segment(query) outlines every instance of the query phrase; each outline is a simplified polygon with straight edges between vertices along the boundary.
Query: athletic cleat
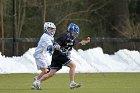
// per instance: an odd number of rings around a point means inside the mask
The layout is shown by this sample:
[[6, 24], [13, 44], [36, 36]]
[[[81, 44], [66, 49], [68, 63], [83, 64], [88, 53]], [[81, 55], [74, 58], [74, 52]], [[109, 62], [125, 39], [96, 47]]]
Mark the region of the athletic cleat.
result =
[[31, 89], [41, 90], [40, 85], [40, 81], [35, 81], [32, 85]]
[[73, 83], [71, 84], [70, 85], [70, 89], [78, 88], [81, 87], [81, 84], [77, 83]]
[[41, 88], [36, 88], [36, 87], [32, 85], [31, 89], [36, 90], [41, 90]]

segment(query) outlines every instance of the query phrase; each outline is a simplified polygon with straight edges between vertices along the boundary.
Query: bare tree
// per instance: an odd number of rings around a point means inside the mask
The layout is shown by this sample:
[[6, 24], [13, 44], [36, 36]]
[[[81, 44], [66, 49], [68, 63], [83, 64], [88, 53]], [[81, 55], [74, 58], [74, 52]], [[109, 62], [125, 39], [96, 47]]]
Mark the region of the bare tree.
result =
[[44, 2], [42, 3], [44, 3], [43, 16], [43, 24], [45, 22], [46, 18], [46, 0], [44, 0]]
[[[14, 20], [15, 24], [14, 22], [15, 27], [14, 30], [15, 28], [15, 32], [14, 35], [15, 33], [15, 38], [20, 38], [22, 32], [22, 28], [24, 23], [26, 10], [26, 0], [15, 0], [14, 5], [14, 12], [15, 10]], [[19, 45], [16, 41], [16, 52], [15, 50], [16, 54], [17, 55], [18, 55], [19, 47], [18, 48]]]
[[[0, 0], [0, 12], [1, 16], [0, 14], [1, 18], [1, 27], [2, 37], [1, 35], [2, 39], [4, 39], [4, 23], [3, 14], [4, 16], [3, 10], [4, 8], [3, 7], [4, 1], [2, 0]], [[4, 47], [5, 45], [4, 40], [2, 40], [2, 53], [4, 53]]]
[[131, 26], [127, 25], [130, 23], [129, 20], [129, 13], [128, 4], [128, 0], [113, 0], [112, 3], [112, 21], [113, 27], [114, 31], [113, 29], [114, 33], [113, 31], [114, 35], [112, 36], [119, 37], [126, 37], [125, 32], [126, 34], [126, 30]]

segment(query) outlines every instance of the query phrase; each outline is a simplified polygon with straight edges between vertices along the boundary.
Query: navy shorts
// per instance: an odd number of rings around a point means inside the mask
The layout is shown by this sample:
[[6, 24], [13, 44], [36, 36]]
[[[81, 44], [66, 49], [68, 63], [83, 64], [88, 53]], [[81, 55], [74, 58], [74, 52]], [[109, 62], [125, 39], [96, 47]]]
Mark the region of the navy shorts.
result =
[[53, 55], [52, 56], [52, 60], [50, 68], [52, 69], [56, 69], [57, 71], [61, 69], [62, 67], [63, 66], [68, 64], [71, 60], [65, 55], [59, 51], [54, 51]]

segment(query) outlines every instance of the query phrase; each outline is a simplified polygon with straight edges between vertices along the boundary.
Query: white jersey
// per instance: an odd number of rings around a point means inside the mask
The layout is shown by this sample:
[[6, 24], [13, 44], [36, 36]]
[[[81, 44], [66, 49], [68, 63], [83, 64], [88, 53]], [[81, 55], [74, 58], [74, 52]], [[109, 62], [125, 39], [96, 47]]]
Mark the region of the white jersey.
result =
[[54, 39], [54, 37], [48, 34], [44, 33], [40, 38], [40, 39], [37, 46], [35, 50], [34, 56], [39, 70], [39, 68], [41, 68], [48, 67], [46, 66], [50, 65], [51, 60], [51, 56], [50, 55], [47, 51], [47, 47], [50, 45], [53, 45]]

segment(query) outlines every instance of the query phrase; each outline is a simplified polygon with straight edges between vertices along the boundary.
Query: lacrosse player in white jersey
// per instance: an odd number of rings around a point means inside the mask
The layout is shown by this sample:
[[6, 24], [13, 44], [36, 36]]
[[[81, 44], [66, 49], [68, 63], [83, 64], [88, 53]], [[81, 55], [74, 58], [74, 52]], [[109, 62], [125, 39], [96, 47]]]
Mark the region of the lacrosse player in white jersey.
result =
[[[38, 80], [39, 79], [45, 74], [49, 72], [49, 68], [47, 67], [51, 64], [51, 60], [52, 56], [51, 56], [53, 53], [54, 48], [53, 45], [54, 41], [54, 37], [56, 30], [56, 25], [55, 27], [54, 23], [50, 22], [45, 22], [44, 25], [44, 32], [42, 36], [41, 36], [37, 46], [35, 50], [34, 56], [38, 70], [41, 70], [41, 73], [37, 76], [34, 77], [34, 80]], [[32, 88], [34, 88], [33, 85]]]

